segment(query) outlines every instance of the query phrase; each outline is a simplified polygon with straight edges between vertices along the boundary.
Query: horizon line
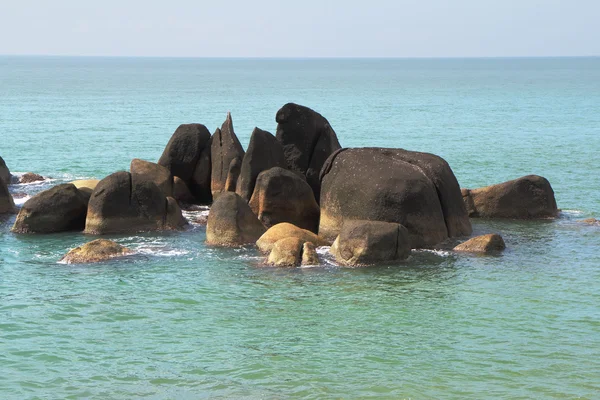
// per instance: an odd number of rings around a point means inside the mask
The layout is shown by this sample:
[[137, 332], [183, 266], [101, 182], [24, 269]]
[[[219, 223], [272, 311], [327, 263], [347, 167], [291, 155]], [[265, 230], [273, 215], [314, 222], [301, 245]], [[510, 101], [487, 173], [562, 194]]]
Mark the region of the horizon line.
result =
[[58, 54], [0, 54], [0, 57], [36, 57], [59, 58], [116, 58], [163, 59], [187, 59], [222, 60], [227, 59], [234, 60], [341, 60], [345, 59], [350, 60], [407, 60], [460, 59], [523, 59], [566, 58], [599, 58], [600, 55], [546, 55], [524, 56], [172, 56], [138, 55], [80, 55]]

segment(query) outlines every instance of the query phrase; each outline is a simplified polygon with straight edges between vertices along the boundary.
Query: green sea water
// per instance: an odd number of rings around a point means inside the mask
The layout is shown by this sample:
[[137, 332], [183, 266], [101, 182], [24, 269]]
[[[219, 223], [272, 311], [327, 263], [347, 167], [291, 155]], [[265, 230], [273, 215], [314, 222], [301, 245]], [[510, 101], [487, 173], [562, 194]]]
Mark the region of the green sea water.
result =
[[[235, 130], [245, 147], [254, 126], [275, 133], [275, 112], [288, 101], [307, 105], [327, 117], [344, 147], [379, 146], [438, 153], [450, 163], [462, 187], [478, 187], [530, 174], [544, 175], [552, 184], [562, 216], [555, 220], [521, 222], [473, 220], [475, 234], [500, 232], [509, 247], [500, 257], [465, 256], [443, 251], [416, 251], [406, 262], [361, 269], [336, 267], [326, 249], [320, 249], [321, 267], [278, 270], [261, 267], [262, 258], [253, 248], [223, 249], [205, 246], [205, 227], [196, 223], [184, 232], [109, 237], [138, 251], [128, 259], [93, 265], [68, 265], [56, 263], [66, 251], [93, 238], [75, 233], [38, 236], [10, 234], [14, 216], [0, 220], [0, 399], [180, 399], [219, 398], [278, 399], [290, 398], [493, 399], [600, 399], [600, 226], [580, 223], [581, 218], [600, 217], [600, 58], [352, 60], [302, 60], [0, 57], [0, 154], [15, 174], [31, 171], [53, 178], [47, 182], [9, 187], [19, 205], [42, 189], [78, 178], [101, 178], [114, 171], [128, 169], [132, 157], [156, 162], [175, 128], [182, 123], [199, 122], [214, 130], [231, 110]], [[185, 213], [192, 219], [207, 211]]]

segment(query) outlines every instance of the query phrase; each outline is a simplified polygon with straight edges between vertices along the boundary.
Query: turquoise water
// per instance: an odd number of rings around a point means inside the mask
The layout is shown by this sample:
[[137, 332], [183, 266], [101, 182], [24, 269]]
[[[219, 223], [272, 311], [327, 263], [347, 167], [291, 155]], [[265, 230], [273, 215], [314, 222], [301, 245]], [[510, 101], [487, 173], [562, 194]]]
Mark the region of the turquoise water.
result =
[[551, 180], [562, 215], [556, 222], [474, 221], [475, 233], [500, 232], [509, 247], [500, 257], [473, 257], [442, 252], [415, 252], [408, 262], [365, 269], [348, 269], [335, 266], [324, 248], [321, 268], [279, 270], [260, 268], [261, 257], [252, 249], [217, 249], [204, 246], [205, 228], [194, 223], [186, 232], [110, 237], [139, 251], [135, 256], [116, 262], [84, 266], [57, 264], [67, 250], [92, 238], [81, 235], [17, 236], [8, 232], [15, 216], [0, 221], [0, 397], [4, 399], [47, 398], [125, 399], [142, 397], [159, 399], [236, 398], [573, 398], [600, 398], [600, 228], [583, 224], [577, 220], [600, 216], [600, 58], [543, 59], [351, 60], [223, 60], [0, 57], [0, 154], [14, 173], [33, 171], [54, 178], [48, 183], [11, 186], [16, 197], [31, 195], [54, 184], [78, 178], [98, 178], [127, 167], [133, 157], [157, 161], [172, 132], [180, 123], [201, 122], [214, 130], [231, 110], [237, 135], [245, 146], [254, 125], [275, 133], [275, 113], [282, 104], [292, 101], [312, 107], [329, 119], [343, 146], [385, 146], [432, 152], [445, 157], [463, 187], [477, 187], [535, 173]]

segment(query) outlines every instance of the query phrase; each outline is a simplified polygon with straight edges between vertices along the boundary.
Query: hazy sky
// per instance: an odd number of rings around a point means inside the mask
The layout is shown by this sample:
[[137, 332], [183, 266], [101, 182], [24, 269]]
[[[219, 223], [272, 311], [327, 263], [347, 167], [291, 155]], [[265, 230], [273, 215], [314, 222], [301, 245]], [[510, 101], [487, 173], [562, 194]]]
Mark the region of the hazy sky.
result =
[[600, 55], [600, 0], [253, 0], [206, 1], [200, 0], [0, 0], [0, 54], [155, 56], [230, 57], [416, 57]]

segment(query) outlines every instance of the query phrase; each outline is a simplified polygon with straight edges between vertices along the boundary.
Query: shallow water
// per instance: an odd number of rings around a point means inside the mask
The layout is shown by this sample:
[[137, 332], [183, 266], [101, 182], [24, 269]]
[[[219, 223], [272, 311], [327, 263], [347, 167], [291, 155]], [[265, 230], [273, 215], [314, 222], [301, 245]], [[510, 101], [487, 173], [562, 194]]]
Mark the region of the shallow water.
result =
[[447, 159], [463, 187], [476, 187], [534, 173], [551, 180], [562, 215], [558, 220], [530, 222], [473, 220], [475, 233], [501, 232], [509, 248], [496, 258], [458, 255], [443, 251], [417, 251], [406, 262], [364, 269], [337, 268], [325, 249], [320, 250], [323, 266], [288, 270], [261, 267], [261, 257], [252, 248], [220, 249], [204, 246], [205, 228], [195, 223], [182, 233], [110, 236], [138, 253], [123, 260], [85, 266], [56, 263], [66, 251], [92, 238], [75, 233], [42, 236], [16, 235], [8, 232], [15, 216], [0, 221], [0, 397], [10, 399], [37, 398], [366, 398], [597, 398], [600, 394], [600, 226], [584, 225], [577, 220], [600, 215], [600, 58], [565, 59], [399, 60], [204, 60], [0, 57], [0, 153], [13, 172], [33, 171], [56, 179], [51, 182], [11, 186], [11, 192], [31, 195], [54, 184], [78, 178], [98, 178], [127, 167], [133, 157], [156, 161], [179, 123], [202, 122], [213, 131], [231, 110], [236, 132], [245, 146], [254, 125], [275, 133], [275, 111], [288, 100], [307, 105], [326, 115], [344, 146], [385, 146], [432, 152]]

